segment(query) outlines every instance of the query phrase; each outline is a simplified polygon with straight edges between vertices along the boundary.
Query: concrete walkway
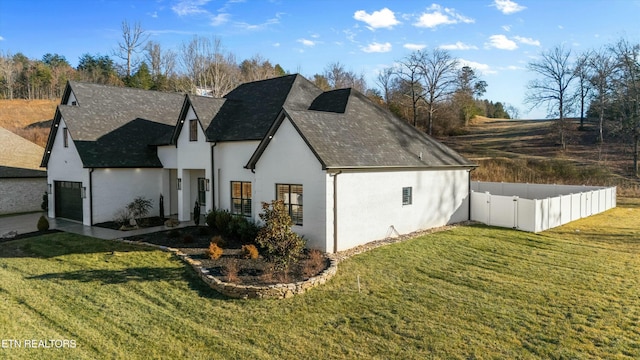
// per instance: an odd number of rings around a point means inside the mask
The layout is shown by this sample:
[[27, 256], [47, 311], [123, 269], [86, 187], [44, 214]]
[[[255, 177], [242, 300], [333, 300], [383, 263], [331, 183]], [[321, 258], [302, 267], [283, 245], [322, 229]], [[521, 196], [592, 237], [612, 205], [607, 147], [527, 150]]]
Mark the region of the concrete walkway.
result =
[[[127, 231], [122, 231], [103, 228], [86, 226], [80, 223], [62, 219], [54, 219], [48, 218], [51, 229], [55, 229], [66, 232], [78, 234], [101, 239], [115, 239], [162, 231], [172, 229], [165, 226], [159, 226]], [[37, 231], [37, 223], [42, 213], [34, 213], [12, 216], [0, 217], [0, 237], [12, 231], [16, 231], [20, 234], [28, 233]], [[182, 222], [175, 228], [179, 228], [196, 225], [192, 220], [187, 222]]]

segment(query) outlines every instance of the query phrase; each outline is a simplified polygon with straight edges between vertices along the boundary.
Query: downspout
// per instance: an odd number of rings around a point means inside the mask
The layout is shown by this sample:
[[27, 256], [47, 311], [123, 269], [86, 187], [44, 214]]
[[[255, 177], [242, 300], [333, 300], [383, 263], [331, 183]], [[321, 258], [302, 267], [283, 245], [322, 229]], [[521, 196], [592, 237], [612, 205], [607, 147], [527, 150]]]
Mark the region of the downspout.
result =
[[342, 171], [338, 171], [338, 172], [332, 175], [333, 179], [333, 253], [337, 253], [338, 245], [338, 217], [337, 202], [338, 198], [337, 193], [338, 188], [337, 183], [337, 179], [338, 175], [342, 173]]
[[215, 180], [215, 170], [214, 149], [217, 144], [216, 142], [213, 142], [213, 144], [211, 147], [211, 178], [212, 176], [211, 183], [211, 189], [212, 203], [211, 205], [213, 210], [216, 210], [215, 202], [216, 198], [214, 189], [217, 183]]
[[89, 197], [90, 217], [90, 226], [93, 226], [93, 198], [92, 179], [92, 175], [94, 171], [94, 168], [91, 168], [89, 172]]
[[471, 192], [472, 194], [471, 185], [471, 172], [475, 170], [477, 168], [470, 168], [468, 172], [468, 200], [468, 221], [471, 221], [471, 210], [472, 208], [471, 203], [472, 199]]

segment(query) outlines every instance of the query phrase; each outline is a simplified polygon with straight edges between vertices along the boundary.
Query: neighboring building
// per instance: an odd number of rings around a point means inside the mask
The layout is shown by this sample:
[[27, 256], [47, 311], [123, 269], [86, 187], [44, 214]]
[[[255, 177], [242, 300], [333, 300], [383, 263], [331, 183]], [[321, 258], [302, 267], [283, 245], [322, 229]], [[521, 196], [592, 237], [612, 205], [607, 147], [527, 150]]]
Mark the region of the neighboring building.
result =
[[308, 246], [328, 252], [340, 251], [374, 240], [466, 220], [469, 215], [469, 171], [476, 166], [458, 154], [379, 107], [355, 90], [345, 89], [323, 92], [299, 74], [242, 84], [223, 98], [215, 98], [70, 82], [56, 112], [42, 165], [48, 168], [48, 182], [54, 191], [50, 199], [49, 216], [73, 219], [89, 225], [112, 220], [116, 212], [138, 195], [154, 200], [154, 213], [158, 212], [159, 197], [163, 195], [165, 215], [177, 215], [180, 221], [189, 220], [196, 200], [202, 205], [202, 213], [217, 207], [258, 221], [262, 203], [281, 198], [285, 202], [295, 224], [292, 229], [305, 237]]
[[40, 162], [45, 149], [3, 128], [0, 128], [0, 144], [2, 144], [2, 151], [0, 151], [0, 214], [5, 214], [37, 211], [41, 210], [44, 192], [47, 191], [46, 172], [40, 169]]

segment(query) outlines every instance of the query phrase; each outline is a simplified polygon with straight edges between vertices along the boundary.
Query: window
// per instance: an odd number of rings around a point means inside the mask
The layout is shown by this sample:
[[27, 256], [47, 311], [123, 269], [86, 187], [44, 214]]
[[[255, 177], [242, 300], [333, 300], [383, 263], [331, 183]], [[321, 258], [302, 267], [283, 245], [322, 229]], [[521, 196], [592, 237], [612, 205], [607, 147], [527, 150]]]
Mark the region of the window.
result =
[[232, 214], [242, 215], [250, 217], [252, 214], [251, 204], [252, 190], [252, 186], [251, 182], [231, 181], [231, 200], [232, 204], [231, 209]]
[[203, 206], [206, 205], [206, 179], [204, 178], [198, 178], [198, 201], [199, 205]]
[[68, 130], [65, 126], [65, 128], [63, 128], [63, 143], [65, 148], [67, 148], [69, 144], [68, 141]]
[[287, 209], [294, 225], [303, 225], [303, 185], [280, 184], [276, 184], [276, 198], [283, 201]]
[[190, 141], [197, 141], [198, 139], [198, 127], [197, 120], [190, 120], [189, 123], [189, 136]]
[[402, 190], [402, 204], [405, 205], [411, 205], [412, 203], [412, 187], [403, 187]]

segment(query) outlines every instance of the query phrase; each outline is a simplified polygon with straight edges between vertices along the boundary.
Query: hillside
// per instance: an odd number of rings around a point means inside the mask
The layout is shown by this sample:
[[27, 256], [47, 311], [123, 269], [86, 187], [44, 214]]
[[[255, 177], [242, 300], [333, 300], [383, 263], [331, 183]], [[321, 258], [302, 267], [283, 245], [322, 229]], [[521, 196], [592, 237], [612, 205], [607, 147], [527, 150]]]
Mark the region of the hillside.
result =
[[0, 127], [8, 130], [22, 137], [43, 147], [45, 147], [49, 131], [49, 126], [41, 126], [29, 127], [29, 125], [53, 119], [59, 100], [31, 100], [15, 99], [13, 100], [0, 100]]
[[439, 139], [444, 143], [480, 165], [472, 174], [473, 180], [490, 181], [545, 183], [564, 183], [592, 185], [618, 185], [622, 194], [640, 197], [640, 181], [631, 175], [632, 155], [630, 148], [615, 144], [604, 144], [598, 147], [596, 128], [594, 124], [586, 124], [584, 131], [578, 131], [578, 123], [573, 121], [567, 134], [567, 149], [563, 151], [558, 142], [556, 123], [552, 120], [510, 120], [477, 118], [467, 130], [467, 134]]

